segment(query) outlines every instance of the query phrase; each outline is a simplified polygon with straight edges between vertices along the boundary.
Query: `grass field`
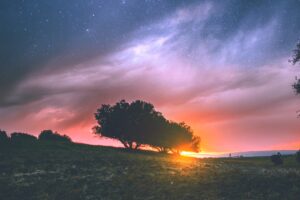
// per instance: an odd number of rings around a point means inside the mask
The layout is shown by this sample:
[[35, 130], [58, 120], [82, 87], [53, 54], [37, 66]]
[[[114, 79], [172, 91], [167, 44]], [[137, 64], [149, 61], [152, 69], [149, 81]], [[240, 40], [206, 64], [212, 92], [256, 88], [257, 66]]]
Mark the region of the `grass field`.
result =
[[92, 199], [126, 199], [130, 200], [137, 199], [171, 199], [240, 199], [300, 199], [300, 164], [296, 163], [293, 156], [284, 157], [284, 165], [274, 167], [269, 158], [248, 158], [198, 159], [179, 156], [174, 156], [148, 152], [130, 152], [120, 149], [75, 144], [43, 143], [34, 143], [7, 147], [0, 147], [0, 199], [6, 200], [11, 199]]

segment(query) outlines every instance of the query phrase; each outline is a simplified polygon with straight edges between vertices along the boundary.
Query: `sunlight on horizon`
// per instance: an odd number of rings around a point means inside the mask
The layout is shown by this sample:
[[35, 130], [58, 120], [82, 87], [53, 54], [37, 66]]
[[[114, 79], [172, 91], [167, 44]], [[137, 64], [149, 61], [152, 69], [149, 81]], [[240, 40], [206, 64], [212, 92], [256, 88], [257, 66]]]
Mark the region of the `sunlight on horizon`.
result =
[[184, 151], [179, 154], [182, 156], [188, 157], [201, 158], [208, 158], [221, 157], [225, 157], [223, 156], [227, 154], [223, 152], [224, 153], [220, 152], [222, 153], [218, 152], [219, 153], [215, 152], [202, 152], [196, 153], [194, 152]]

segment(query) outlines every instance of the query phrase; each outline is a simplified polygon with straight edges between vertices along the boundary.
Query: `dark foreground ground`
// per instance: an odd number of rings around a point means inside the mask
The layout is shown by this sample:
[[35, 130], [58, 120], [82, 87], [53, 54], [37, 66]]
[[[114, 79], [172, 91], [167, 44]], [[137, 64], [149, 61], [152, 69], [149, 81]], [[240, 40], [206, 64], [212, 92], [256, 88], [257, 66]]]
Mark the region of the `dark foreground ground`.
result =
[[272, 165], [269, 158], [205, 159], [198, 159], [176, 156], [161, 155], [157, 153], [142, 152], [138, 153], [127, 152], [119, 149], [73, 144], [65, 145], [61, 144], [37, 143], [36, 144], [12, 146], [7, 148], [0, 147], [0, 199], [6, 200], [13, 199], [73, 199], [126, 199], [130, 200], [139, 199], [168, 199], [173, 200], [180, 199], [239, 199], [291, 199], [300, 200], [300, 165], [294, 161], [294, 157], [284, 157], [284, 165], [277, 167]]

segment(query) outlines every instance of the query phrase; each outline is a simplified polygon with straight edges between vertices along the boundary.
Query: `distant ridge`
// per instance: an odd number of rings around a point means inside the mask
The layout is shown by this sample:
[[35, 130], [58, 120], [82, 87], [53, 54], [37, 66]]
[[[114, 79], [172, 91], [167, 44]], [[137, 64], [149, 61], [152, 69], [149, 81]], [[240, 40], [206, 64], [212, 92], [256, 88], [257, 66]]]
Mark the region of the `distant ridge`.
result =
[[[241, 157], [239, 156], [248, 157], [259, 157], [270, 156], [279, 152], [283, 155], [289, 155], [294, 154], [298, 151], [296, 150], [271, 150], [267, 151], [253, 151], [239, 152], [235, 152], [231, 153], [231, 156], [234, 157]], [[225, 154], [221, 154], [220, 156], [217, 157], [229, 157], [229, 153]]]
[[221, 154], [215, 153], [205, 153], [207, 152], [199, 153], [193, 153], [183, 154], [183, 155], [192, 157], [201, 158], [223, 158], [230, 157], [230, 156], [234, 158], [235, 157], [265, 157], [270, 156], [279, 152], [283, 155], [291, 155], [295, 154], [298, 150], [269, 150], [267, 151], [251, 151], [239, 152], [235, 152], [219, 153]]

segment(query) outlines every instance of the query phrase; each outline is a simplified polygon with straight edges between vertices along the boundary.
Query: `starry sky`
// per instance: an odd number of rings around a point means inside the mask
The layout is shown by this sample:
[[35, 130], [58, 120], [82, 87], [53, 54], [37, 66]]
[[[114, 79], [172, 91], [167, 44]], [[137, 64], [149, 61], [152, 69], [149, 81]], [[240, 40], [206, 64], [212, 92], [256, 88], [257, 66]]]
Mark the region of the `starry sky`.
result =
[[44, 129], [52, 129], [68, 135], [75, 141], [85, 143], [120, 146], [119, 142], [95, 137], [90, 130], [95, 123], [92, 115], [100, 105], [106, 103], [114, 103], [122, 99], [129, 101], [140, 99], [150, 102], [170, 120], [183, 121], [192, 126], [194, 132], [202, 138], [202, 151], [219, 152], [282, 149], [296, 149], [300, 147], [300, 120], [295, 112], [300, 109], [300, 97], [295, 95], [291, 87], [296, 76], [300, 74], [300, 67], [293, 66], [288, 62], [300, 36], [300, 0], [226, 0], [222, 1], [212, 0], [195, 1], [197, 0], [74, 0], [70, 1], [52, 0], [5, 0], [0, 3], [0, 128], [10, 132], [17, 131], [27, 132], [37, 135]]

